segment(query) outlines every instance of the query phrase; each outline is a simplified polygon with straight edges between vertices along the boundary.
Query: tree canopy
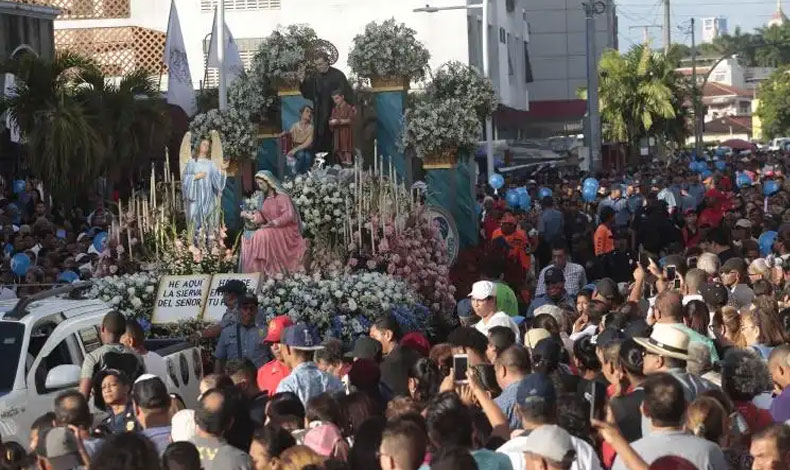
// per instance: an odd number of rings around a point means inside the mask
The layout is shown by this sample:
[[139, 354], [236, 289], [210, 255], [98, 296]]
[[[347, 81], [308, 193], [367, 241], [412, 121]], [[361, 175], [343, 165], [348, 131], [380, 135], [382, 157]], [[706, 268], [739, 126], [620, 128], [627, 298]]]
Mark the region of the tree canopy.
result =
[[790, 67], [783, 67], [775, 72], [769, 79], [763, 82], [760, 86], [758, 94], [760, 101], [756, 114], [760, 117], [762, 123], [763, 133], [769, 139], [776, 137], [790, 135]]

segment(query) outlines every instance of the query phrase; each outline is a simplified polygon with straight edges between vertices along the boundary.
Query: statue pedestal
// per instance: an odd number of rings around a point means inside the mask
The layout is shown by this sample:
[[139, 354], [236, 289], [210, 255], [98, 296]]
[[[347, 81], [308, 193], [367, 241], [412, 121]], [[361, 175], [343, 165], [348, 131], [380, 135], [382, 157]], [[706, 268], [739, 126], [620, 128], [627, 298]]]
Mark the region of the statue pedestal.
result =
[[475, 172], [474, 161], [469, 156], [459, 156], [457, 164], [453, 168], [445, 169], [425, 169], [425, 181], [428, 186], [426, 203], [443, 207], [449, 211], [455, 220], [458, 229], [461, 248], [476, 246], [479, 240], [479, 224], [475, 209], [476, 202], [472, 187], [476, 177]]
[[398, 146], [398, 142], [401, 137], [406, 94], [405, 87], [395, 87], [374, 88], [376, 108], [376, 134], [378, 155], [384, 157], [384, 165], [388, 165], [390, 160], [399, 177], [399, 181], [405, 181], [409, 185], [413, 178], [408, 164]]

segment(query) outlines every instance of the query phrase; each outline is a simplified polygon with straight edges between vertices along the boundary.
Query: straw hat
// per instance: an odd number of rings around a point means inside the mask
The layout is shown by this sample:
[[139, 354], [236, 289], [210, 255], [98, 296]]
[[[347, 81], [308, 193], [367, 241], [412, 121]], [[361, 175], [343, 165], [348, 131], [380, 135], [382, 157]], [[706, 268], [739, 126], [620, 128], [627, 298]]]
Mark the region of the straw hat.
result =
[[690, 341], [688, 335], [682, 331], [670, 325], [658, 324], [654, 326], [653, 331], [649, 338], [640, 337], [634, 338], [634, 341], [644, 347], [648, 352], [653, 354], [685, 360], [689, 360], [688, 347]]

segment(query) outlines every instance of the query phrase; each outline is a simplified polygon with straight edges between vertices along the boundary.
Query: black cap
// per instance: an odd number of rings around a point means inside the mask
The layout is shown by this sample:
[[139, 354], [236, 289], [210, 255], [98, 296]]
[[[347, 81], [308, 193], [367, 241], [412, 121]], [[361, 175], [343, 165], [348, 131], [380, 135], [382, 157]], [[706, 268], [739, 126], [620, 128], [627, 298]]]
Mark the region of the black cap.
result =
[[171, 398], [164, 383], [159, 377], [149, 374], [145, 374], [138, 378], [134, 385], [132, 393], [132, 397], [136, 405], [142, 409], [153, 410], [170, 408]]
[[240, 306], [245, 305], [253, 305], [257, 306], [258, 304], [258, 300], [257, 295], [247, 292], [239, 299], [239, 304]]
[[715, 282], [717, 283], [708, 283], [703, 285], [699, 288], [699, 292], [705, 302], [709, 305], [715, 308], [726, 306], [728, 301], [729, 295], [727, 288], [723, 284]]
[[619, 290], [615, 281], [610, 278], [603, 278], [595, 283], [595, 291], [601, 296], [609, 300], [616, 299], [620, 295]]
[[556, 339], [549, 337], [550, 338], [545, 338], [539, 341], [532, 350], [532, 354], [533, 358], [540, 358], [541, 362], [552, 363], [560, 363], [563, 347]]
[[231, 279], [224, 284], [217, 288], [217, 293], [231, 293], [240, 295], [246, 294], [247, 290], [246, 284], [242, 281], [235, 279]]
[[545, 284], [565, 283], [564, 273], [561, 269], [554, 267], [549, 267], [545, 273], [544, 280]]
[[624, 340], [626, 335], [618, 329], [614, 328], [607, 328], [598, 335], [593, 338], [595, 346], [603, 348], [607, 346], [612, 343]]
[[368, 336], [361, 336], [356, 339], [353, 350], [346, 354], [346, 357], [358, 359], [365, 359], [376, 360], [382, 352], [382, 346], [380, 342]]

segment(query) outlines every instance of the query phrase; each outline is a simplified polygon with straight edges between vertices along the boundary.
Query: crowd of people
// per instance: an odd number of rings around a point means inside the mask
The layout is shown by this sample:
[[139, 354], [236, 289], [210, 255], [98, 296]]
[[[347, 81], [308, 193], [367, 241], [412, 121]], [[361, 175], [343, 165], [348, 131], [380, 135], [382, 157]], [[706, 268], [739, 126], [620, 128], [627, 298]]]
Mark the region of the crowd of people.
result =
[[[790, 185], [783, 176], [790, 159], [777, 153], [703, 159], [706, 171], [686, 170], [689, 161], [679, 157], [668, 163], [650, 162], [633, 171], [597, 175], [602, 194], [593, 201], [582, 199], [583, 178], [552, 175], [539, 181], [510, 181], [511, 186], [525, 185], [536, 205], [528, 210], [511, 207], [493, 191], [480, 197], [482, 248], [475, 254], [463, 253], [453, 271], [462, 296], [455, 311], [458, 324], [445, 335], [406, 332], [395, 317], [384, 312], [353, 345], [318, 337], [314, 327], [281, 315], [266, 322], [258, 308], [258, 298], [241, 283], [228, 282], [222, 290], [227, 314], [203, 334], [217, 339], [212, 373], [203, 378], [195, 405], [189, 409], [179, 397], [171, 395], [153, 356], [143, 357], [139, 328], [115, 312], [108, 314], [101, 327], [102, 346], [86, 356], [79, 390], [61, 392], [50, 411], [34, 422], [28, 445], [4, 443], [0, 467], [13, 470], [37, 464], [42, 470], [68, 470], [87, 466], [102, 470], [314, 470], [485, 470], [663, 470], [773, 470], [790, 468], [790, 348]], [[57, 237], [58, 222], [47, 221], [53, 240], [23, 211], [31, 235], [9, 232], [15, 251], [32, 242], [39, 260], [91, 248], [81, 240]], [[770, 180], [778, 190], [764, 191]]]

